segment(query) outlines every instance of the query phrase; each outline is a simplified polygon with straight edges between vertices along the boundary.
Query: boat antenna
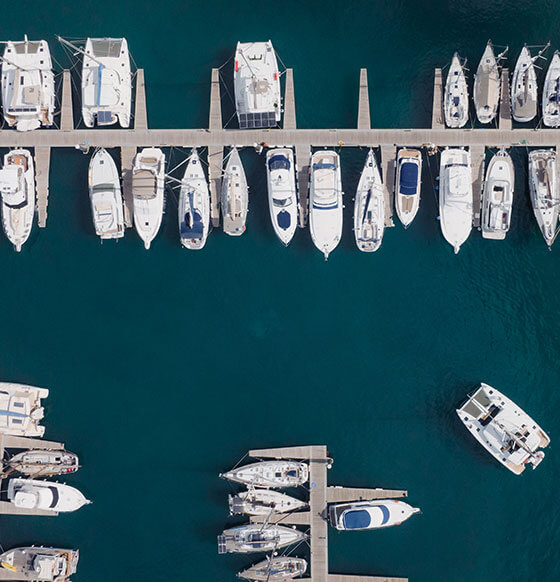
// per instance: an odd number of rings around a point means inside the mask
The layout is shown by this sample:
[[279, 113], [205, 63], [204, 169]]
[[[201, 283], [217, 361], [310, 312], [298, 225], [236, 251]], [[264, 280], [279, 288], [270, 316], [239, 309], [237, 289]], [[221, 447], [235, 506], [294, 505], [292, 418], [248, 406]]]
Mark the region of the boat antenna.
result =
[[85, 52], [85, 50], [70, 42], [58, 35], [55, 35], [58, 41], [63, 44], [67, 46], [81, 54], [85, 57], [87, 57], [97, 63], [101, 67], [105, 68], [106, 66], [93, 56]]

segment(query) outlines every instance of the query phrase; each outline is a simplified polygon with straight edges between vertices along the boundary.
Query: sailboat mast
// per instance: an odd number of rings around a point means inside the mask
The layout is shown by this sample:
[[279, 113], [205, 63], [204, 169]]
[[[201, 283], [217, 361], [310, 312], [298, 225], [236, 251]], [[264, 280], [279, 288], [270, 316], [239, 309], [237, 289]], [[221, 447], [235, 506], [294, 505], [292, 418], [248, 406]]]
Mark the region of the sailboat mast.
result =
[[56, 37], [59, 42], [66, 45], [77, 52], [90, 59], [97, 63], [102, 69], [105, 66], [97, 59], [93, 56], [89, 54], [83, 49], [77, 46], [58, 35]]

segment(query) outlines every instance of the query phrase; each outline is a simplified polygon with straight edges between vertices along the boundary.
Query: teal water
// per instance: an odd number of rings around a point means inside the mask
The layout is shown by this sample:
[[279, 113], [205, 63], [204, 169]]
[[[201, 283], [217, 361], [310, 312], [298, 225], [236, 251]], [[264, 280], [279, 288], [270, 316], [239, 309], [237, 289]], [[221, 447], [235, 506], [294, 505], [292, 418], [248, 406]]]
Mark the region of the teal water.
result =
[[[132, 231], [117, 245], [98, 243], [91, 224], [86, 187], [87, 157], [75, 151], [53, 152], [48, 229], [35, 231], [19, 257], [0, 236], [2, 331], [0, 338], [0, 377], [52, 388], [47, 404], [46, 437], [63, 441], [80, 456], [84, 467], [66, 481], [81, 488], [95, 503], [74, 514], [52, 518], [0, 518], [0, 543], [6, 548], [31, 542], [81, 548], [77, 580], [229, 580], [254, 557], [216, 556], [216, 536], [227, 523], [227, 485], [216, 477], [252, 447], [325, 442], [336, 461], [329, 475], [330, 484], [405, 488], [424, 514], [387, 531], [329, 535], [331, 572], [407, 576], [414, 581], [559, 580], [560, 511], [555, 488], [560, 469], [556, 446], [560, 425], [558, 416], [559, 248], [549, 254], [532, 217], [525, 180], [526, 151], [516, 151], [517, 187], [512, 230], [504, 243], [483, 242], [476, 231], [457, 257], [440, 235], [435, 198], [427, 166], [421, 211], [411, 229], [390, 228], [380, 251], [371, 257], [356, 251], [350, 225], [352, 195], [366, 151], [342, 151], [346, 206], [344, 239], [327, 264], [311, 244], [308, 231], [299, 231], [287, 250], [275, 238], [268, 221], [263, 160], [250, 150], [243, 153], [252, 189], [247, 233], [234, 240], [215, 230], [203, 252], [190, 254], [178, 247], [174, 200], [169, 200], [163, 230], [147, 254]], [[201, 127], [207, 123], [210, 69], [227, 61], [237, 40], [272, 39], [283, 61], [294, 68], [298, 122], [303, 127], [343, 127], [355, 124], [359, 67], [368, 67], [374, 126], [383, 127], [428, 126], [431, 116], [433, 67], [446, 65], [455, 49], [475, 67], [488, 38], [511, 47], [510, 66], [524, 43], [560, 42], [560, 11], [554, 2], [391, 2], [285, 1], [281, 5], [250, 2], [104, 2], [14, 4], [0, 24], [0, 37], [52, 38], [54, 33], [75, 37], [125, 35], [137, 63], [145, 68], [151, 127]], [[516, 477], [500, 467], [466, 434], [453, 409], [480, 379], [496, 385], [537, 418], [553, 439], [539, 470]]]

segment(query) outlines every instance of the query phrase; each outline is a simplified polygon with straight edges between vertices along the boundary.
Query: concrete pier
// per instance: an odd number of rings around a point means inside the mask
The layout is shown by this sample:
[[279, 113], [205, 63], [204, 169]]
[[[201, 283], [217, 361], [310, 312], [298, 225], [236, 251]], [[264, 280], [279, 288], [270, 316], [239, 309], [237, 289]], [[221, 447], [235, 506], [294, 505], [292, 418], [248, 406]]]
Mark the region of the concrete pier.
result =
[[311, 156], [311, 147], [303, 145], [296, 145], [295, 150], [295, 155], [297, 167], [298, 197], [298, 223], [300, 228], [304, 228], [308, 224], [309, 204], [308, 198], [309, 196], [310, 162]]
[[121, 147], [121, 172], [122, 180], [123, 202], [123, 212], [125, 227], [130, 229], [133, 225], [133, 204], [132, 181], [133, 162], [137, 152], [137, 148], [133, 146]]
[[400, 498], [409, 496], [407, 490], [393, 490], [377, 488], [353, 488], [337, 486], [329, 486], [327, 490], [327, 501], [331, 503], [352, 502], [356, 501]]
[[511, 130], [512, 128], [511, 105], [509, 83], [509, 72], [507, 68], [503, 68], [501, 74], [501, 87], [499, 111], [499, 130]]
[[[213, 227], [219, 226], [220, 222], [220, 201], [221, 188], [223, 156], [224, 156], [223, 145], [208, 145], [208, 165], [210, 197], [210, 214]], [[222, 122], [221, 101], [219, 69], [212, 69], [209, 123], [210, 131], [222, 131]]]
[[63, 70], [63, 82], [62, 95], [61, 114], [60, 129], [63, 131], [71, 131], [74, 129], [72, 96], [71, 81], [71, 74], [70, 70]]
[[473, 191], [473, 226], [477, 228], [480, 227], [481, 216], [482, 191], [484, 182], [485, 152], [485, 147], [476, 145], [470, 148], [471, 158], [472, 179]]
[[51, 149], [49, 146], [36, 146], [34, 155], [35, 167], [36, 197], [36, 202], [38, 217], [38, 226], [42, 228], [46, 227], [49, 190], [50, 153]]
[[381, 146], [382, 170], [382, 176], [385, 200], [385, 228], [394, 226], [393, 218], [394, 198], [395, 170], [396, 148], [393, 146]]
[[296, 129], [296, 118], [295, 99], [293, 75], [293, 69], [286, 69], [284, 106], [283, 125], [283, 129], [291, 130]]
[[358, 108], [358, 120], [357, 125], [358, 129], [371, 129], [370, 110], [367, 69], [363, 68], [360, 71], [359, 103]]
[[436, 68], [434, 75], [433, 105], [432, 112], [432, 129], [436, 129], [440, 130], [445, 128], [445, 125], [443, 109], [443, 95], [442, 72], [441, 68]]
[[134, 122], [134, 128], [144, 130], [148, 128], [146, 97], [145, 89], [144, 70], [142, 69], [138, 69], [136, 75], [136, 90], [135, 99]]

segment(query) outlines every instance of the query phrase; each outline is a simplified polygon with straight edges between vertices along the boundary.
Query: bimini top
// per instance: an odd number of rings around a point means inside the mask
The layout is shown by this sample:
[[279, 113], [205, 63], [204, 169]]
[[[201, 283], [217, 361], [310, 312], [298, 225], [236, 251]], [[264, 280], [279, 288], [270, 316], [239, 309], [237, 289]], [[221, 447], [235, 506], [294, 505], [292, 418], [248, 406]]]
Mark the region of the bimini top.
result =
[[201, 214], [194, 206], [193, 197], [193, 192], [188, 192], [189, 207], [185, 214], [181, 223], [180, 232], [182, 238], [191, 239], [201, 239], [203, 235], [204, 225]]
[[290, 170], [290, 163], [287, 157], [283, 155], [279, 154], [280, 155], [275, 155], [271, 157], [268, 163], [270, 171], [283, 169]]
[[405, 162], [401, 165], [400, 174], [400, 193], [404, 195], [413, 195], [417, 193], [418, 179], [418, 165], [411, 162]]

